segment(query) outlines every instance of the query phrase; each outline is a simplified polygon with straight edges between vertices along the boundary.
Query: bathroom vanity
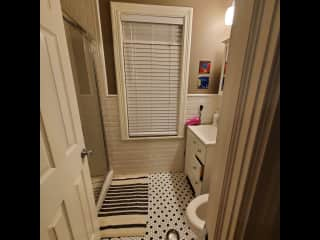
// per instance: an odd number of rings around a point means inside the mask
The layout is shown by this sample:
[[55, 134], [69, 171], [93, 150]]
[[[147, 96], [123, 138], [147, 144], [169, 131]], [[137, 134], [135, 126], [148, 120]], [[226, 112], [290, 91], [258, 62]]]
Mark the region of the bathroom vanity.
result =
[[209, 188], [210, 173], [214, 164], [216, 143], [217, 129], [216, 125], [210, 124], [212, 125], [206, 125], [188, 126], [187, 129], [186, 147], [185, 160], [185, 172], [192, 186], [196, 196], [208, 192]]

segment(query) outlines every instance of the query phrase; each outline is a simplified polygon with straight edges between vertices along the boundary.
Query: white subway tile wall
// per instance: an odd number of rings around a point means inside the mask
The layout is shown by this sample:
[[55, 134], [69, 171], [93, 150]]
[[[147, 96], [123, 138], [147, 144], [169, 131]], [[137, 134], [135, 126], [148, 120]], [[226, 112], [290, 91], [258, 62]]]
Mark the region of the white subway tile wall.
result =
[[[131, 140], [127, 141], [121, 140], [120, 131], [120, 124], [118, 104], [118, 96], [107, 96], [102, 98], [103, 118], [106, 136], [107, 146], [110, 164], [114, 171], [118, 174], [148, 173], [158, 171], [184, 171], [184, 153], [185, 139], [170, 139], [148, 140]], [[221, 104], [221, 96], [217, 95], [188, 95], [185, 113], [185, 119], [198, 115], [199, 109], [199, 105], [203, 105], [202, 117], [202, 121], [204, 124], [208, 124], [212, 122], [213, 113], [219, 109]]]

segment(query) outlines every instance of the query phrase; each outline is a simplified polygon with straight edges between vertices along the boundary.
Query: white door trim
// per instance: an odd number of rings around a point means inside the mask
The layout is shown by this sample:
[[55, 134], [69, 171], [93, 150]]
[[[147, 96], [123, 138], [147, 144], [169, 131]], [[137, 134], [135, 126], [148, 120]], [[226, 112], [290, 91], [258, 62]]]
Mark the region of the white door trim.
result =
[[[254, 190], [259, 175], [260, 169], [276, 108], [279, 101], [280, 91], [279, 62], [280, 47], [279, 43], [280, 23], [279, 16], [280, 2], [276, 0], [241, 0], [236, 6], [236, 11], [230, 41], [229, 65], [227, 72], [228, 78], [225, 84], [221, 117], [219, 127], [219, 134], [217, 142], [217, 156], [211, 179], [210, 194], [208, 205], [207, 227], [210, 240], [241, 239], [251, 205], [252, 195], [243, 195]], [[247, 211], [242, 212], [245, 222], [239, 222], [239, 212], [247, 206]], [[244, 203], [244, 196], [248, 202]]]

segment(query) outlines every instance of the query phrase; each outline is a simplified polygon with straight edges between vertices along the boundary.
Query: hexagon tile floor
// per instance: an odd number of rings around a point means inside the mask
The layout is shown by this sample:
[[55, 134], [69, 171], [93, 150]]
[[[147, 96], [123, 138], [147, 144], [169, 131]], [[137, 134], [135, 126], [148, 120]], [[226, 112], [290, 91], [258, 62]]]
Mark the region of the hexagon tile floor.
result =
[[191, 188], [188, 183], [184, 173], [154, 173], [149, 175], [149, 195], [148, 216], [146, 234], [144, 237], [132, 237], [110, 238], [101, 238], [105, 240], [157, 240], [164, 239], [168, 230], [173, 228], [179, 232], [180, 240], [195, 240], [196, 237], [189, 227], [186, 219], [185, 210], [188, 204], [194, 197]]

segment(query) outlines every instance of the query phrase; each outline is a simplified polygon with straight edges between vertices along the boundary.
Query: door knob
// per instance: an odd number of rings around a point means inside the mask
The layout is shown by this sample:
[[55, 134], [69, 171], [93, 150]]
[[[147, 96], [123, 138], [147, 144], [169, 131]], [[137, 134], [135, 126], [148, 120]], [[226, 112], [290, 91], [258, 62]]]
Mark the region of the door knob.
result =
[[92, 155], [93, 151], [91, 150], [83, 149], [81, 153], [81, 158], [84, 159], [86, 155], [87, 157], [91, 155]]

